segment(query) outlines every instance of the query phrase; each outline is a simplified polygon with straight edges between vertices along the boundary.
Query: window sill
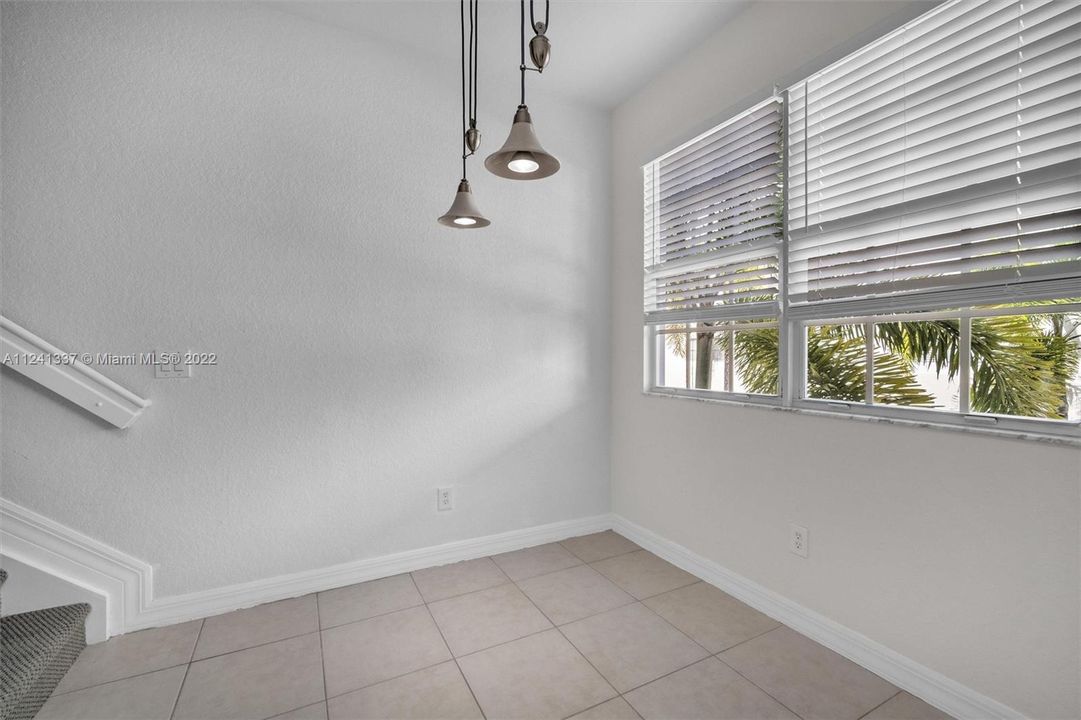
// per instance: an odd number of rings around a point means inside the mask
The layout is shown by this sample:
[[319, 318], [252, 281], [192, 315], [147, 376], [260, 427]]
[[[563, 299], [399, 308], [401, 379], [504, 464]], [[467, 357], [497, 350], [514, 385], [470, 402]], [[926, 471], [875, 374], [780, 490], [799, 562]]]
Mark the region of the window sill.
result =
[[969, 426], [923, 418], [918, 419], [856, 413], [838, 409], [787, 406], [782, 404], [780, 398], [764, 397], [760, 400], [732, 397], [698, 395], [684, 391], [654, 388], [642, 391], [643, 395], [660, 398], [688, 400], [739, 407], [744, 407], [822, 417], [839, 418], [868, 422], [941, 430], [1011, 439], [1039, 442], [1054, 445], [1081, 448], [1081, 436], [1072, 437], [1067, 435], [1043, 433], [1033, 430], [1023, 430], [1012, 428]]

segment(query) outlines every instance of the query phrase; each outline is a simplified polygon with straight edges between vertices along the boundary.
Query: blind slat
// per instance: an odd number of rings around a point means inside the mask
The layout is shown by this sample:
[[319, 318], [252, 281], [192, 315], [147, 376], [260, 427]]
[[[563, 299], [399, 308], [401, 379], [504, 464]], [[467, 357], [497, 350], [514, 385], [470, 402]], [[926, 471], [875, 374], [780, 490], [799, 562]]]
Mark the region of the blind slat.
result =
[[666, 321], [674, 318], [699, 322], [709, 319], [744, 317], [751, 305], [756, 318], [776, 317], [779, 311], [778, 294], [781, 283], [780, 250], [782, 240], [781, 197], [781, 142], [782, 110], [779, 98], [772, 98], [705, 134], [675, 152], [645, 166], [645, 191], [650, 212], [644, 219], [645, 255], [644, 309], [647, 323]]
[[993, 0], [976, 3], [955, 0], [789, 90], [787, 107], [789, 172], [786, 178], [786, 216], [788, 223], [788, 299], [797, 317], [832, 316], [839, 307], [859, 307], [866, 313], [919, 307], [929, 297], [940, 303], [1038, 296], [1073, 279], [1081, 289], [1081, 67], [1081, 7], [1073, 3]]

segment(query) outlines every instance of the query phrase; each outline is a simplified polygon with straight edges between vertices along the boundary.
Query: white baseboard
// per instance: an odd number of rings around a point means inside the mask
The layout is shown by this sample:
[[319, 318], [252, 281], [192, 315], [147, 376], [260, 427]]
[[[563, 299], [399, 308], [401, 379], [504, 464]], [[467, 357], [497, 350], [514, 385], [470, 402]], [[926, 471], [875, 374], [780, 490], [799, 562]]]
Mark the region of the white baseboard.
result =
[[824, 616], [794, 602], [618, 515], [612, 515], [612, 528], [639, 545], [686, 571], [708, 582], [765, 614], [840, 654], [904, 690], [960, 720], [1023, 720], [1023, 714], [904, 656]]
[[106, 631], [109, 636], [146, 628], [174, 624], [265, 603], [435, 566], [511, 551], [611, 528], [611, 517], [607, 514], [559, 522], [428, 547], [192, 593], [157, 598], [153, 590], [153, 566], [0, 497], [0, 553], [106, 598]]
[[381, 556], [199, 592], [157, 599], [135, 619], [129, 630], [171, 624], [222, 613], [237, 609], [390, 576], [430, 567], [497, 554], [611, 528], [611, 518], [608, 514], [559, 522]]

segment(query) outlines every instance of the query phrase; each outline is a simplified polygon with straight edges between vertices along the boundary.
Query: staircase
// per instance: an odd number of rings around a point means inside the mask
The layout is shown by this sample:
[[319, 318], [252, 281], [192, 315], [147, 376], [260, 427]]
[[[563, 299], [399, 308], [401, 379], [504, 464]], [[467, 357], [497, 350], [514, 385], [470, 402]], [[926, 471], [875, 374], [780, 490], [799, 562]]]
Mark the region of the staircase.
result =
[[[45, 702], [85, 646], [85, 622], [90, 609], [89, 605], [81, 603], [22, 613], [0, 618], [0, 720], [30, 720]], [[7, 573], [0, 568], [0, 587], [7, 578]]]

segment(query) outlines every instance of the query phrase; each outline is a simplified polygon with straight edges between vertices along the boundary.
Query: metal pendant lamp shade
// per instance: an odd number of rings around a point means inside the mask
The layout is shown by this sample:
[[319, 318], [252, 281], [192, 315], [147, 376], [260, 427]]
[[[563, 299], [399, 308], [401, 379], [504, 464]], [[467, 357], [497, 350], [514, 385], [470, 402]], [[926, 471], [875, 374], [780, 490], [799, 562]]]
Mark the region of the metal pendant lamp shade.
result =
[[536, 136], [527, 105], [518, 106], [509, 135], [502, 148], [487, 157], [485, 167], [495, 175], [505, 178], [519, 180], [528, 180], [544, 178], [554, 174], [561, 168], [558, 159], [544, 150]]
[[466, 16], [466, 0], [460, 0], [462, 93], [462, 150], [461, 154], [462, 174], [451, 208], [437, 220], [442, 225], [457, 229], [474, 229], [488, 227], [491, 223], [477, 208], [467, 177], [467, 160], [479, 147], [481, 136], [477, 126], [476, 112], [477, 94], [477, 38], [478, 0], [469, 0], [469, 26], [467, 51]]
[[459, 184], [457, 192], [450, 208], [445, 215], [438, 218], [438, 222], [443, 225], [460, 229], [482, 228], [490, 225], [490, 221], [482, 215], [476, 205], [468, 180], [462, 179]]

